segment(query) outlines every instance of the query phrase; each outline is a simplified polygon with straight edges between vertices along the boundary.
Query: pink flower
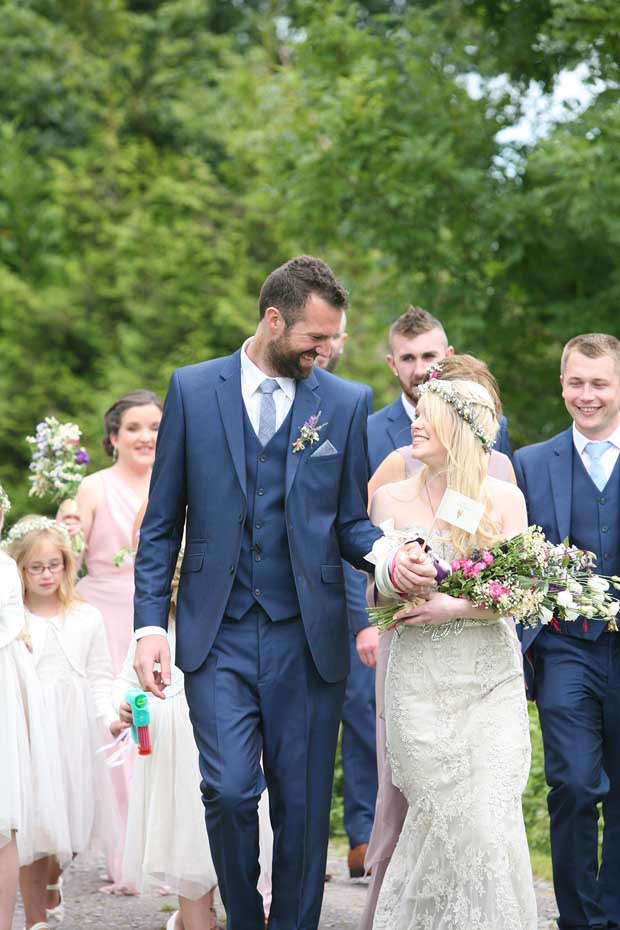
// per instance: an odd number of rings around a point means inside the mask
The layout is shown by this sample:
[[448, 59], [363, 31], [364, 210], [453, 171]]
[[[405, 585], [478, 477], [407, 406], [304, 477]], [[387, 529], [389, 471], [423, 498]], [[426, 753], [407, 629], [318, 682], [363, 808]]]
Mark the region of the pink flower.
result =
[[493, 600], [498, 601], [501, 596], [504, 595], [509, 594], [510, 592], [509, 588], [496, 581], [491, 581], [488, 585], [488, 590]]
[[489, 566], [493, 564], [494, 560], [494, 556], [489, 552], [488, 551], [484, 551], [482, 555], [482, 559], [487, 566]]
[[472, 570], [472, 574], [476, 576], [487, 567], [486, 563], [484, 561], [480, 561], [475, 563]]
[[455, 560], [450, 563], [450, 566], [453, 572], [459, 570], [463, 567], [463, 563], [459, 560]]

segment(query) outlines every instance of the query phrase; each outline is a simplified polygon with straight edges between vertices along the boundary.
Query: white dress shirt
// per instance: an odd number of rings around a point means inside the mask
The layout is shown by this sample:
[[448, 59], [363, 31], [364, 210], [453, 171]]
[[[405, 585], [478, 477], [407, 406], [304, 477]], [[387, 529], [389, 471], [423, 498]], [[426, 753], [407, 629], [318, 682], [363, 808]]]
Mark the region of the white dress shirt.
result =
[[[620, 453], [620, 425], [616, 429], [606, 440], [614, 444], [604, 452], [600, 460], [607, 481], [610, 477]], [[573, 425], [573, 439], [574, 445], [580, 456], [585, 467], [590, 475], [592, 461], [589, 454], [585, 449], [586, 445], [594, 440], [589, 439], [580, 432], [574, 422]]]
[[416, 407], [411, 403], [403, 391], [401, 395], [401, 399], [404, 409], [412, 423], [416, 420]]
[[[259, 431], [260, 413], [262, 394], [258, 388], [264, 380], [272, 377], [261, 370], [247, 355], [247, 348], [252, 338], [249, 338], [242, 346], [240, 359], [241, 363], [241, 389], [244, 405], [251, 424], [257, 436]], [[274, 390], [272, 396], [274, 400], [276, 413], [276, 430], [278, 430], [286, 418], [292, 406], [295, 397], [296, 383], [294, 379], [286, 377], [276, 377], [280, 390]], [[166, 636], [166, 631], [157, 626], [146, 626], [133, 633], [136, 641], [145, 636], [156, 634]]]

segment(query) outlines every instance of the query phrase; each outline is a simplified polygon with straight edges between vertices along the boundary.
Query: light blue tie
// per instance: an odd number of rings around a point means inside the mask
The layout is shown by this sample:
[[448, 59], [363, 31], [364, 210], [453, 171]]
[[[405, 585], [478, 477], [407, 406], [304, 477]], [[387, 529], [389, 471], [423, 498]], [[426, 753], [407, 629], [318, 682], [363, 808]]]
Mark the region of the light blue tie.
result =
[[258, 438], [261, 444], [265, 446], [275, 433], [276, 423], [276, 411], [273, 393], [279, 389], [279, 383], [274, 379], [267, 378], [261, 383], [258, 389], [261, 393], [260, 416], [259, 421]]
[[593, 441], [587, 443], [584, 448], [590, 457], [591, 462], [589, 474], [599, 491], [603, 490], [608, 480], [602, 464], [601, 459], [605, 452], [614, 445], [609, 441]]

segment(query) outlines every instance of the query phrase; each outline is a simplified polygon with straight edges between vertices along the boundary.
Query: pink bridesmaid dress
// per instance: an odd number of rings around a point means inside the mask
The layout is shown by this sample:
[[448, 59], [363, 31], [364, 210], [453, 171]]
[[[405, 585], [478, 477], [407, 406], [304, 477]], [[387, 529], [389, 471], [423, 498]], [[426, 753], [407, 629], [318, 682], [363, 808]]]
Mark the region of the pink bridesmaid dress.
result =
[[[118, 476], [112, 468], [99, 471], [98, 477], [102, 485], [102, 498], [93, 520], [85, 558], [88, 574], [79, 581], [77, 588], [80, 595], [102, 612], [115, 678], [119, 674], [128, 651], [133, 634], [134, 561], [128, 556], [119, 567], [114, 564], [114, 558], [120, 550], [132, 548], [132, 531], [135, 519], [143, 501]], [[133, 767], [134, 752], [126, 754], [124, 765], [110, 769], [122, 823], [123, 835], [126, 827], [130, 784]], [[118, 849], [118, 855], [108, 862], [110, 876], [114, 882], [120, 881], [122, 857], [122, 849]]]

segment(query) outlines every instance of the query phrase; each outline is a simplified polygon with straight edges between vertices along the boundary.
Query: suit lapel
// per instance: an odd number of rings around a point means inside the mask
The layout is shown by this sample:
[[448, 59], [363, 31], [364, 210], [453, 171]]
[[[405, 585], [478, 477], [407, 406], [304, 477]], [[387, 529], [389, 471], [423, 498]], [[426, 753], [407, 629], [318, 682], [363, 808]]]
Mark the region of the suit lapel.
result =
[[220, 374], [221, 381], [216, 390], [216, 396], [227, 441], [232, 459], [243, 494], [247, 497], [246, 486], [246, 468], [243, 413], [244, 406], [241, 390], [240, 350], [232, 356], [230, 366]]
[[572, 453], [573, 443], [571, 427], [557, 437], [548, 466], [553, 500], [560, 542], [569, 536], [571, 515], [573, 459]]
[[319, 412], [320, 408], [321, 398], [318, 392], [318, 381], [313, 371], [308, 378], [297, 382], [295, 397], [292, 410], [286, 466], [286, 498], [290, 492], [300, 461], [309, 455], [309, 445], [302, 451], [296, 453], [292, 451], [293, 442], [298, 438], [300, 429], [309, 418]]
[[410, 431], [411, 421], [403, 406], [401, 396], [392, 404], [388, 414], [389, 423], [387, 429], [388, 434], [392, 442], [394, 450], [409, 444], [411, 436]]

